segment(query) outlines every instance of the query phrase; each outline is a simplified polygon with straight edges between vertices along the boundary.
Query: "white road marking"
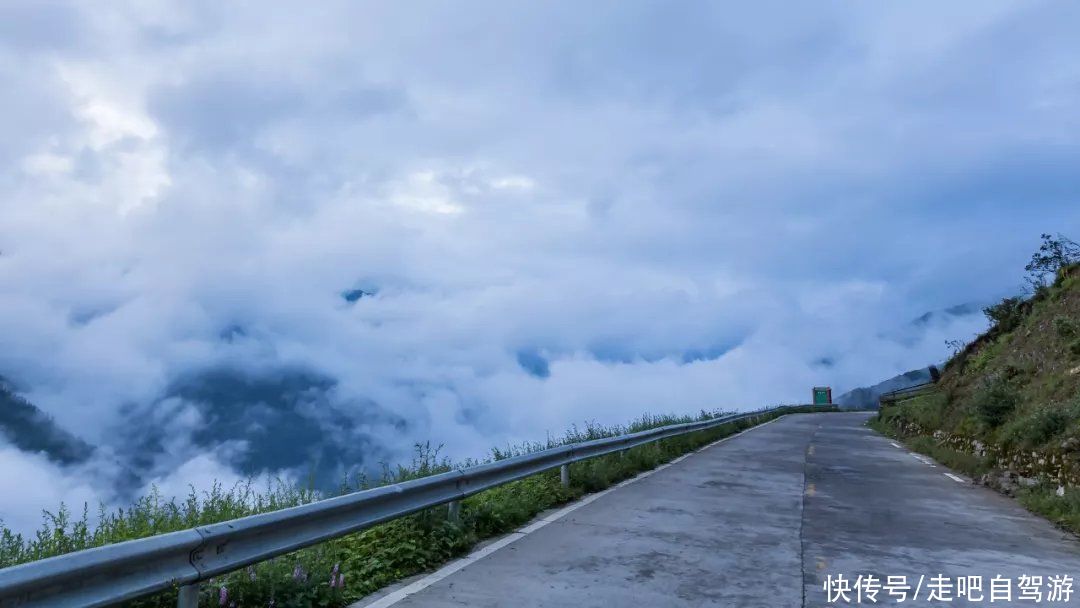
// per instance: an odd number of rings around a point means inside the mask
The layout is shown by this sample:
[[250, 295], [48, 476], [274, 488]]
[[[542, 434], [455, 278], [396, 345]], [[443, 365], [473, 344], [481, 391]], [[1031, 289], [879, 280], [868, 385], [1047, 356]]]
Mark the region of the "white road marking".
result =
[[[921, 462], [929, 466], [937, 468], [935, 463], [929, 458], [913, 452], [909, 452], [911, 456], [912, 456]], [[963, 478], [951, 473], [945, 472], [944, 475], [959, 483], [967, 484], [968, 482]], [[903, 449], [901, 446], [894, 442], [889, 442], [895, 447]]]
[[903, 449], [902, 446], [895, 442], [890, 442], [892, 446]]
[[514, 532], [493, 543], [488, 545], [464, 558], [454, 561], [424, 578], [391, 593], [370, 604], [365, 608], [384, 608], [394, 604], [453, 574], [473, 562], [483, 558], [525, 536], [524, 532]]
[[565, 507], [546, 517], [542, 518], [479, 549], [460, 559], [453, 561], [423, 578], [390, 593], [369, 604], [354, 603], [348, 608], [386, 608], [444, 579], [469, 565], [562, 518], [572, 512], [585, 506], [611, 492], [646, 478], [679, 462], [696, 453], [777, 421], [786, 416], [785, 414], [765, 423], [753, 426], [738, 433], [722, 438], [695, 451], [683, 455], [655, 468], [623, 481], [607, 489], [587, 496]]
[[927, 465], [932, 467], [936, 467], [932, 460], [924, 456], [914, 453], [910, 453], [914, 458]]

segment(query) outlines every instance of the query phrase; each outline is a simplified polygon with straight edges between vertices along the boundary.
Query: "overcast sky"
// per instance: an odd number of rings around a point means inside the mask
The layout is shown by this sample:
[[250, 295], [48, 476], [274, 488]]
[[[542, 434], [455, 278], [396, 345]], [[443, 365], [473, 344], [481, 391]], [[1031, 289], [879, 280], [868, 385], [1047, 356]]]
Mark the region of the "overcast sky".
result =
[[[969, 339], [984, 326], [979, 314], [912, 323], [922, 313], [1014, 294], [1041, 231], [1080, 235], [1080, 4], [1073, 2], [578, 2], [263, 2], [4, 2], [0, 8], [0, 372], [67, 430], [98, 446], [147, 421], [177, 432], [162, 448], [156, 480], [170, 488], [236, 474], [229, 455], [245, 449], [243, 435], [222, 450], [195, 450], [185, 438], [210, 421], [168, 387], [189, 375], [225, 366], [259, 377], [297, 369], [330, 379], [335, 389], [320, 406], [364, 428], [383, 454], [398, 457], [416, 440], [433, 439], [454, 456], [481, 456], [490, 445], [560, 433], [572, 421], [622, 422], [644, 412], [690, 412], [806, 401], [815, 383], [847, 390], [946, 358], [945, 339]], [[10, 522], [61, 500], [91, 500], [105, 490], [37, 456], [0, 446], [0, 495], [26, 494], [2, 516]], [[25, 479], [55, 479], [27, 495]]]

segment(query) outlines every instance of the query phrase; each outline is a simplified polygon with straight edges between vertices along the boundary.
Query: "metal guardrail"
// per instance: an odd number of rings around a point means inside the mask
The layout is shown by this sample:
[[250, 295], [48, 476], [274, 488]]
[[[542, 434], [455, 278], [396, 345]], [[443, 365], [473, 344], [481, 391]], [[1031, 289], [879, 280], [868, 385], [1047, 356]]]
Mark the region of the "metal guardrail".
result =
[[933, 381], [911, 386], [881, 394], [878, 399], [879, 407], [883, 407], [897, 404], [901, 401], [919, 396], [931, 389], [936, 383]]
[[305, 505], [71, 553], [0, 570], [0, 608], [78, 607], [83, 608], [107, 606], [179, 587], [179, 608], [197, 607], [200, 581], [431, 507], [458, 501], [479, 492], [560, 466], [562, 483], [568, 483], [568, 465], [668, 438], [780, 412], [788, 406], [720, 417], [711, 420], [666, 426], [637, 433], [567, 445], [401, 483], [365, 490]]

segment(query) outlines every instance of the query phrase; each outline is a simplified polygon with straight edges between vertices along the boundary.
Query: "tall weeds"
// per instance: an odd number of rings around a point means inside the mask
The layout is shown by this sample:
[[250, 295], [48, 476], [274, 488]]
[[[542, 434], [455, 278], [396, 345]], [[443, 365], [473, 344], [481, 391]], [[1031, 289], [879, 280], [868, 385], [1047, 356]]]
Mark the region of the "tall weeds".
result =
[[[445, 507], [433, 508], [213, 579], [202, 586], [201, 606], [339, 607], [404, 577], [426, 571], [466, 551], [480, 539], [513, 530], [544, 510], [615, 483], [748, 426], [744, 423], [733, 423], [631, 449], [623, 455], [610, 455], [571, 465], [571, 487], [561, 487], [558, 471], [549, 471], [477, 494], [463, 501], [460, 523], [449, 522]], [[0, 525], [0, 568], [81, 550], [310, 503], [328, 497], [325, 493], [273, 479], [260, 488], [251, 480], [227, 488], [216, 483], [204, 492], [193, 489], [182, 499], [163, 496], [156, 488], [127, 507], [110, 512], [101, 507], [93, 519], [86, 505], [77, 516], [65, 505], [45, 514], [41, 529], [27, 538]], [[337, 493], [341, 494], [430, 475], [549, 448], [680, 423], [713, 419], [722, 412], [701, 412], [698, 416], [645, 415], [626, 425], [604, 426], [593, 423], [572, 427], [561, 437], [550, 437], [544, 441], [493, 449], [488, 459], [452, 463], [429, 443], [417, 443], [411, 464], [384, 468], [382, 478], [371, 484], [363, 477], [341, 485]], [[137, 602], [133, 606], [162, 607], [175, 605], [175, 591]]]

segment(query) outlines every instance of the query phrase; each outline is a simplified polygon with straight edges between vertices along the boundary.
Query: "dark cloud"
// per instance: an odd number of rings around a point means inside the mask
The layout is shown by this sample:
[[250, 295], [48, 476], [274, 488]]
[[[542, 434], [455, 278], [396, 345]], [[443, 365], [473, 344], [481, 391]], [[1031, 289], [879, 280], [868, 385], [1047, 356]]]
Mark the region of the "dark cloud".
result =
[[550, 376], [550, 365], [547, 359], [537, 351], [533, 350], [524, 350], [518, 352], [516, 356], [517, 361], [523, 370], [536, 377], [542, 379]]
[[356, 302], [365, 297], [370, 297], [374, 296], [376, 292], [373, 290], [369, 291], [358, 288], [350, 289], [342, 292], [342, 298], [347, 302], [352, 303]]

